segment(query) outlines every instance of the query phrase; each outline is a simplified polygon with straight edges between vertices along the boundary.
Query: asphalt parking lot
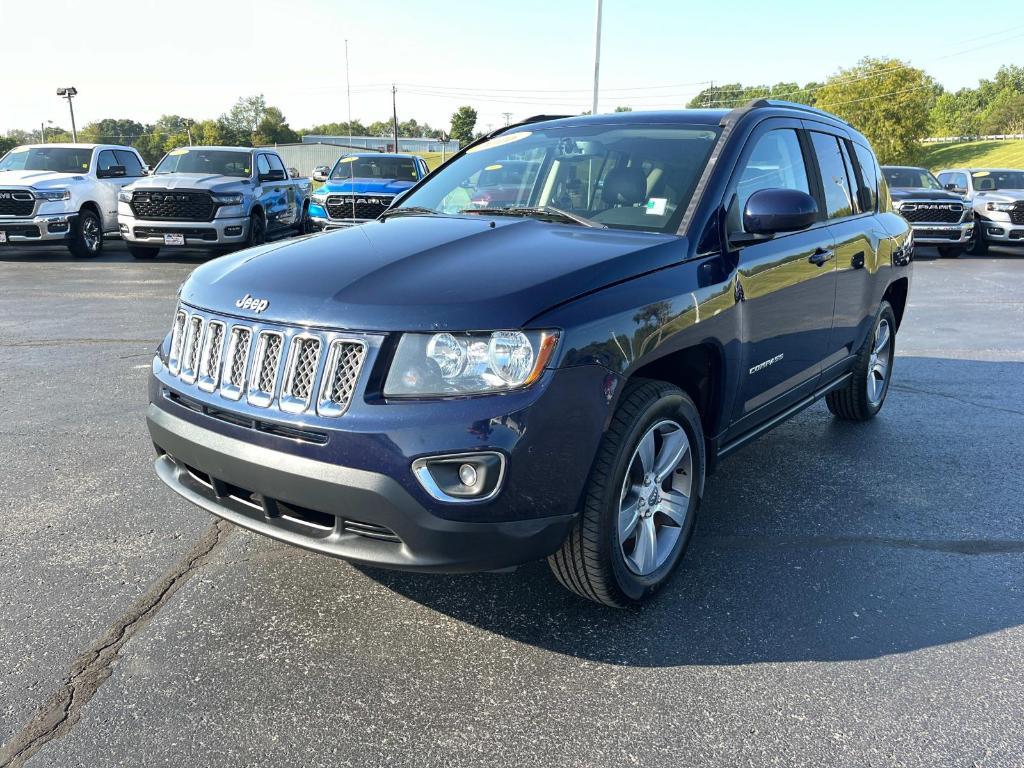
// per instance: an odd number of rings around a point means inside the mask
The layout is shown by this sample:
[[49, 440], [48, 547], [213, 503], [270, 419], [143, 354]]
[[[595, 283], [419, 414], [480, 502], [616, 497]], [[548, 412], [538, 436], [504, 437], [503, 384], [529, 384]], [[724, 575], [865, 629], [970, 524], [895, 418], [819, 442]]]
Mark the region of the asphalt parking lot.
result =
[[708, 486], [694, 543], [671, 587], [642, 611], [614, 612], [580, 601], [559, 587], [542, 562], [505, 575], [421, 576], [362, 570], [219, 524], [165, 489], [153, 474], [143, 415], [150, 353], [170, 322], [176, 287], [200, 260], [187, 254], [139, 264], [116, 243], [96, 262], [75, 261], [61, 251], [0, 252], [0, 488], [5, 504], [0, 544], [0, 766], [340, 766], [1024, 766], [1024, 285], [1024, 254], [918, 262], [888, 402], [879, 419], [861, 426], [834, 422], [819, 404], [725, 461]]

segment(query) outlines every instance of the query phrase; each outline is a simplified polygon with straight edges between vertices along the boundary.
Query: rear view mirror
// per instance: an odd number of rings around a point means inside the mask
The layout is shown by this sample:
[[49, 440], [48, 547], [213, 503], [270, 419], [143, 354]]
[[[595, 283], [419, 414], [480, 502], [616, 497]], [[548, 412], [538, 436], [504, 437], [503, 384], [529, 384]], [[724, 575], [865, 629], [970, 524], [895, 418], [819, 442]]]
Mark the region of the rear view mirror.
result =
[[743, 227], [746, 233], [753, 235], [770, 236], [781, 233], [799, 231], [807, 228], [817, 221], [818, 213], [817, 202], [808, 194], [799, 190], [774, 188], [755, 191], [749, 198], [743, 212]]
[[313, 170], [312, 177], [313, 181], [322, 182], [326, 182], [329, 176], [330, 170], [327, 166], [318, 166]]

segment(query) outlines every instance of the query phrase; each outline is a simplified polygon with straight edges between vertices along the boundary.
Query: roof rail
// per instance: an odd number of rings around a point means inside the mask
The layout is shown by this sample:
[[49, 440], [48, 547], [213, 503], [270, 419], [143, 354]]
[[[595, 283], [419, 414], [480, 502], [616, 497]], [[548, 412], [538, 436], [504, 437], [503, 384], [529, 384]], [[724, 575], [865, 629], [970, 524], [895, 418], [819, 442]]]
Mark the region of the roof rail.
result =
[[778, 99], [762, 98], [756, 98], [744, 105], [744, 109], [752, 109], [762, 107], [774, 107], [794, 109], [830, 118], [846, 125], [850, 125], [849, 122], [838, 116], [828, 112], [805, 104]]

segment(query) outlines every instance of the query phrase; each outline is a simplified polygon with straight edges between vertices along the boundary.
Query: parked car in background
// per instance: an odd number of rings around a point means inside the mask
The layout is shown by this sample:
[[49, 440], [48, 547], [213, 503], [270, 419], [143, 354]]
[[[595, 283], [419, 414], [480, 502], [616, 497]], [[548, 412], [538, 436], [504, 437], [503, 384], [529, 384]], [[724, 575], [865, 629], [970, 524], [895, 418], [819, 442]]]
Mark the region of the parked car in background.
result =
[[0, 246], [54, 245], [64, 243], [74, 256], [83, 258], [96, 256], [102, 252], [105, 235], [118, 232], [117, 214], [118, 196], [121, 189], [146, 175], [146, 166], [136, 150], [127, 146], [92, 144], [43, 144], [14, 147], [0, 159]]
[[941, 257], [956, 258], [966, 251], [973, 235], [974, 217], [971, 205], [960, 196], [945, 189], [938, 179], [927, 169], [907, 166], [882, 166], [882, 172], [888, 184], [894, 210], [905, 218], [913, 228], [915, 246], [936, 246]]
[[363, 223], [375, 219], [392, 204], [395, 197], [409, 189], [429, 172], [424, 160], [414, 155], [387, 153], [356, 153], [340, 158], [327, 174], [322, 166], [314, 172], [313, 180], [325, 182], [313, 195], [310, 215], [315, 227], [322, 229], [334, 229]]
[[304, 179], [291, 179], [279, 155], [272, 149], [218, 147], [185, 147], [172, 150], [161, 161], [150, 176], [123, 189], [119, 196], [118, 216], [120, 232], [132, 256], [142, 259], [154, 259], [163, 247], [203, 248], [220, 251], [263, 243], [267, 238], [285, 232], [304, 233], [309, 231], [310, 182]]
[[960, 195], [972, 205], [976, 223], [968, 251], [973, 254], [986, 254], [990, 244], [1024, 246], [1024, 170], [1016, 169], [981, 168], [958, 168], [941, 170], [938, 177], [944, 188]]
[[[758, 99], [744, 108], [541, 119], [503, 128], [464, 150], [374, 221], [355, 228], [226, 257], [199, 267], [183, 284], [171, 326], [152, 363], [147, 416], [159, 477], [182, 497], [245, 528], [324, 554], [378, 566], [425, 571], [498, 570], [547, 556], [557, 579], [583, 597], [617, 607], [641, 602], [671, 577], [693, 532], [707, 475], [719, 461], [822, 397], [840, 420], [873, 419], [886, 399], [912, 273], [910, 226], [892, 210], [875, 156], [863, 135], [831, 115], [800, 105]], [[466, 208], [482, 170], [525, 158], [539, 160], [536, 178], [523, 177], [513, 205]], [[745, 454], [766, 474], [786, 457]], [[815, 477], [835, 474], [828, 462], [810, 457]], [[857, 433], [860, 442], [885, 439], [885, 431]], [[568, 184], [571, 210], [553, 204]], [[865, 453], [882, 457], [896, 450], [880, 443]]]

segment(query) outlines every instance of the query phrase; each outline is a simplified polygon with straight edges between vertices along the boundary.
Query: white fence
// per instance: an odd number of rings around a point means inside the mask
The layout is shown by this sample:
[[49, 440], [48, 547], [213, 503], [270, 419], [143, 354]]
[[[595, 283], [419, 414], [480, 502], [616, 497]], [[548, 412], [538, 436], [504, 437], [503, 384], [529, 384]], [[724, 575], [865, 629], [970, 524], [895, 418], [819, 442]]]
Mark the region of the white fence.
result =
[[1017, 133], [1015, 134], [981, 135], [969, 136], [933, 137], [922, 139], [922, 143], [961, 143], [978, 141], [999, 140], [1024, 140], [1024, 133]]

